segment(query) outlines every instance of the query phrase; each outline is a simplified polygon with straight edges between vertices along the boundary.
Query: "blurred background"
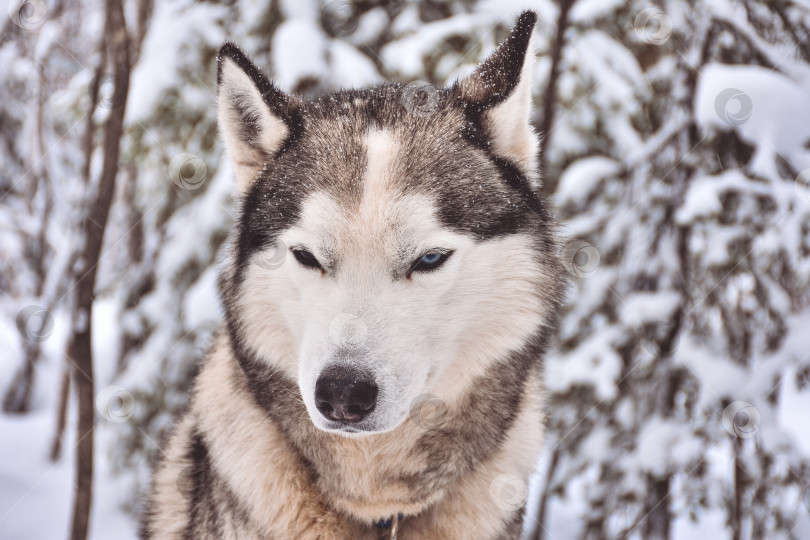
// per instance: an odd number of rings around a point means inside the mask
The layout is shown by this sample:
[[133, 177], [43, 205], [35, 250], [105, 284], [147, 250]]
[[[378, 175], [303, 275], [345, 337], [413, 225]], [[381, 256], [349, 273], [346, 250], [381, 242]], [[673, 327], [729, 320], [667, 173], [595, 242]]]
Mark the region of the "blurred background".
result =
[[216, 256], [235, 215], [231, 170], [223, 159], [214, 111], [215, 51], [225, 39], [236, 41], [282, 88], [305, 95], [391, 80], [424, 85], [446, 84], [468, 71], [504, 38], [520, 9], [537, 10], [534, 123], [543, 137], [544, 190], [555, 206], [566, 238], [563, 256], [572, 282], [555, 349], [545, 360], [549, 399], [548, 439], [528, 496], [528, 539], [809, 539], [810, 533], [810, 3], [806, 0], [466, 0], [392, 1], [252, 0], [196, 3], [184, 0], [3, 0], [0, 29], [0, 539], [27, 539], [136, 538], [136, 513], [161, 441], [187, 397], [191, 378], [222, 315], [215, 290]]

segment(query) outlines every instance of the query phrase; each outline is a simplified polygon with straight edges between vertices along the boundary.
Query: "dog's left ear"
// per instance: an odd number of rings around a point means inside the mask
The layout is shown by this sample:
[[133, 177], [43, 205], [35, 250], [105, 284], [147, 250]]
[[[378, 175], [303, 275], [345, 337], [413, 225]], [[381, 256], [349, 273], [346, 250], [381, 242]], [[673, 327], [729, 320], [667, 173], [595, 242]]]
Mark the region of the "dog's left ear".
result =
[[531, 177], [537, 177], [538, 139], [529, 122], [531, 109], [531, 76], [534, 58], [532, 34], [538, 16], [533, 11], [525, 11], [519, 17], [510, 35], [471, 75], [456, 83], [456, 90], [467, 105], [481, 111], [482, 126], [494, 153], [499, 156], [515, 161], [524, 173]]
[[295, 137], [300, 121], [297, 99], [276, 88], [259, 68], [253, 64], [237, 46], [231, 43], [225, 43], [218, 52], [217, 95], [217, 109], [219, 125], [226, 149], [234, 170], [240, 192], [246, 191], [264, 167], [272, 162], [273, 158], [285, 142]]

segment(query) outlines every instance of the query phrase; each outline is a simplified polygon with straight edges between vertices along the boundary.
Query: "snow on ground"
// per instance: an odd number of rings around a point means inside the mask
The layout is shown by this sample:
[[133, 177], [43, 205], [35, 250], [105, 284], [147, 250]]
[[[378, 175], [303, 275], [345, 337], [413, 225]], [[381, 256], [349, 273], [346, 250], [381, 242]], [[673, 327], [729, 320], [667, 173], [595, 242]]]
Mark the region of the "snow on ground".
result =
[[[36, 382], [32, 396], [32, 411], [24, 415], [0, 414], [0, 540], [46, 540], [68, 538], [73, 501], [75, 460], [75, 400], [69, 410], [62, 458], [53, 464], [49, 458], [56, 417], [56, 406], [61, 370], [56, 359], [60, 358], [66, 343], [67, 315], [62, 311], [55, 311], [53, 333], [42, 345], [44, 353], [37, 366]], [[133, 484], [126, 473], [115, 477], [111, 470], [110, 449], [123, 425], [106, 421], [98, 416], [94, 462], [94, 493], [90, 538], [102, 540], [127, 540], [136, 538], [136, 524], [122, 506], [128, 497], [124, 486]], [[117, 334], [111, 314], [116, 309], [112, 300], [99, 297], [93, 312], [93, 345], [96, 358], [117, 358]], [[112, 382], [114, 361], [96, 362], [96, 386], [99, 391]], [[5, 360], [11, 357], [4, 354], [0, 364], [0, 390], [6, 389], [18, 366]], [[10, 342], [19, 348], [19, 338], [13, 325], [1, 324], [0, 346]]]
[[[57, 463], [51, 463], [48, 457], [54, 427], [55, 417], [52, 409], [45, 408], [23, 416], [0, 415], [0, 511], [0, 537], [4, 540], [43, 540], [67, 538], [72, 510], [74, 485], [75, 439], [69, 426], [62, 457]], [[119, 489], [125, 483], [124, 479], [114, 480], [111, 474], [105, 444], [111, 433], [103, 427], [98, 430], [95, 459], [94, 497], [90, 538], [102, 540], [127, 540], [136, 538], [136, 525], [131, 518], [120, 506], [124, 498], [123, 490]], [[70, 426], [75, 426], [75, 419], [70, 419]]]

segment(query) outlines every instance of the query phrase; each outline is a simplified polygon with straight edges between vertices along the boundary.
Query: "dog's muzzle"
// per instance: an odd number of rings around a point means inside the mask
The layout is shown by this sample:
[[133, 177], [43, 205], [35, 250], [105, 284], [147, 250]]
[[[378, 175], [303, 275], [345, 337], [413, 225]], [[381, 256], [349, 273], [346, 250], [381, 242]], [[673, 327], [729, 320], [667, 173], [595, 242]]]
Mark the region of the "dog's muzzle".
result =
[[368, 416], [375, 408], [378, 392], [378, 388], [372, 377], [366, 373], [349, 367], [337, 365], [329, 367], [322, 372], [316, 383], [315, 390], [315, 403], [318, 410], [327, 420], [348, 424], [359, 422]]

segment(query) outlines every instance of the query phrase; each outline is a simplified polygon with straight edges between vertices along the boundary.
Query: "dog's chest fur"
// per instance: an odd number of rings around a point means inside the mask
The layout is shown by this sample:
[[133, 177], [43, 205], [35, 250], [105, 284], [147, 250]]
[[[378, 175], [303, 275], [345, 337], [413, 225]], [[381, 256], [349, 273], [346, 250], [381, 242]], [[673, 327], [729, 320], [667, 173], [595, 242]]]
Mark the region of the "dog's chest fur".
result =
[[[300, 423], [304, 408], [294, 406], [296, 397], [271, 381], [280, 411], [269, 413], [250, 391], [245, 377], [231, 353], [227, 337], [222, 335], [199, 376], [190, 409], [172, 439], [156, 477], [147, 532], [149, 538], [376, 538], [386, 533], [372, 525], [379, 519], [403, 513], [399, 538], [515, 538], [519, 533], [524, 505], [501, 501], [491, 492], [495, 477], [527, 478], [541, 443], [537, 425], [541, 420], [541, 401], [537, 373], [527, 373], [522, 384], [527, 392], [507, 420], [474, 416], [456, 423], [449, 419], [444, 429], [425, 428], [410, 420], [397, 430], [381, 437], [352, 439], [315, 431], [302, 436], [285, 430], [284, 424]], [[492, 439], [482, 438], [482, 432], [488, 432]], [[284, 523], [287, 530], [280, 531], [278, 523]]]

